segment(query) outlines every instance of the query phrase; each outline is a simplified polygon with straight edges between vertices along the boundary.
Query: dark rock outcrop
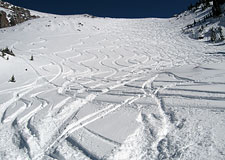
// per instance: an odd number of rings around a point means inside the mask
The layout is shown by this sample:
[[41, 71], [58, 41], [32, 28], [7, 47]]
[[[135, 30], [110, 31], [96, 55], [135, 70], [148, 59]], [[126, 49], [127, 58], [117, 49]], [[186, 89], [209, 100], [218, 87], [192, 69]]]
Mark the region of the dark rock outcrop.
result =
[[8, 27], [11, 26], [15, 26], [15, 25], [31, 19], [38, 18], [38, 16], [31, 15], [30, 11], [26, 9], [20, 7], [14, 6], [10, 4], [7, 2], [0, 1], [0, 7], [1, 7], [10, 11], [10, 14], [7, 15], [4, 11], [0, 11], [0, 28]]
[[0, 11], [0, 28], [9, 27], [10, 25], [8, 20], [7, 17], [6, 13], [4, 11]]

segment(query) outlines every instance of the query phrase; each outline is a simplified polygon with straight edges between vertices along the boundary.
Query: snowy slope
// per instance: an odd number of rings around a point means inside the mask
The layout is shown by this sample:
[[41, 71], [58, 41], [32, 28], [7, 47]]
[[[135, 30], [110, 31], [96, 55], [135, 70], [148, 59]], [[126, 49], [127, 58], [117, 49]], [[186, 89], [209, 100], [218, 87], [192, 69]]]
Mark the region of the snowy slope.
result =
[[[225, 73], [224, 51], [225, 47], [223, 43], [215, 44], [194, 40], [182, 32], [182, 28], [193, 21], [192, 14], [180, 18], [162, 19], [127, 19], [93, 18], [84, 15], [72, 16], [63, 16], [42, 14], [41, 18], [25, 22], [16, 26], [0, 30], [0, 48], [9, 47], [15, 53], [15, 57], [9, 56], [9, 60], [0, 57], [0, 116], [1, 120], [0, 129], [0, 159], [30, 159], [34, 160], [49, 159], [70, 160], [103, 159], [122, 160], [179, 159], [185, 160], [196, 159], [211, 159], [220, 160], [225, 159]], [[8, 82], [12, 75], [15, 75], [16, 83]], [[34, 60], [29, 60], [33, 54]]]

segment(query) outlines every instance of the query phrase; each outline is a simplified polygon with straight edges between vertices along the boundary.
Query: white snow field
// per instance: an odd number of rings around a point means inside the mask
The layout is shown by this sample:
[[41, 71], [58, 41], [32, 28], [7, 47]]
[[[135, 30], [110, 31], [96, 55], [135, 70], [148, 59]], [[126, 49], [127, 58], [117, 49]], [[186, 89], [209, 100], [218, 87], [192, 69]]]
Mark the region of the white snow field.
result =
[[[216, 43], [210, 43], [205, 40], [194, 40], [180, 30], [188, 24], [193, 22], [193, 16], [200, 15], [188, 14], [180, 18], [160, 19], [155, 18], [139, 19], [127, 19], [93, 18], [87, 15], [65, 16], [42, 14], [41, 18], [28, 21], [13, 27], [0, 29], [0, 48], [8, 47], [14, 51], [15, 57], [9, 55], [9, 61], [0, 56], [0, 160], [7, 160], [96, 160], [160, 160], [164, 159], [195, 160], [225, 160], [225, 47], [224, 42]], [[14, 74], [16, 82], [8, 82]], [[34, 60], [29, 60], [33, 54]]]

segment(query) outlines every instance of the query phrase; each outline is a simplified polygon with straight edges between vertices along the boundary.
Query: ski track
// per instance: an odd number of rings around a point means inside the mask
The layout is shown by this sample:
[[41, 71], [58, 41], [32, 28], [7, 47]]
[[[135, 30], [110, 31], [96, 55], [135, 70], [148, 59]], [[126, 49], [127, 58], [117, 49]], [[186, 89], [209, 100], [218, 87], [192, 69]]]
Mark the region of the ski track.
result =
[[[35, 76], [34, 81], [6, 89], [0, 90], [0, 95], [11, 94], [7, 101], [1, 103], [0, 117], [1, 121], [0, 130], [3, 135], [10, 131], [13, 136], [6, 140], [1, 140], [1, 151], [3, 151], [6, 142], [13, 146], [12, 152], [20, 152], [23, 159], [44, 159], [48, 157], [61, 157], [66, 159], [59, 149], [64, 147], [64, 142], [74, 141], [71, 148], [75, 152], [92, 159], [120, 159], [121, 155], [125, 159], [171, 159], [175, 153], [165, 146], [171, 143], [172, 133], [178, 132], [182, 125], [182, 120], [178, 126], [173, 110], [166, 106], [167, 101], [173, 105], [169, 98], [200, 101], [206, 100], [213, 104], [218, 102], [218, 106], [182, 106], [178, 104], [173, 107], [177, 109], [182, 108], [220, 111], [225, 109], [219, 103], [225, 101], [225, 92], [220, 90], [204, 90], [193, 87], [220, 85], [224, 87], [225, 83], [212, 80], [208, 77], [204, 80], [195, 80], [195, 76], [191, 77], [170, 71], [170, 68], [188, 65], [200, 66], [201, 63], [222, 62], [221, 58], [215, 57], [210, 58], [204, 54], [208, 46], [204, 43], [196, 42], [181, 34], [179, 28], [175, 27], [179, 22], [172, 24], [169, 20], [155, 19], [144, 20], [106, 19], [97, 18], [96, 22], [90, 18], [73, 18], [57, 16], [57, 18], [49, 17], [34, 21], [35, 25], [52, 23], [50, 29], [44, 27], [42, 35], [38, 32], [22, 40], [9, 38], [11, 34], [18, 32], [22, 34], [29, 31], [15, 31], [5, 37], [9, 45], [17, 54], [17, 58], [24, 62]], [[121, 112], [122, 109], [131, 110], [135, 113], [140, 113], [137, 120], [138, 126], [122, 141], [118, 141], [96, 129], [89, 127]], [[80, 130], [89, 134], [96, 141], [116, 147], [111, 149], [111, 155], [108, 153], [101, 157], [97, 153], [102, 151], [85, 149], [79, 140], [70, 138]], [[92, 110], [79, 118], [76, 116], [89, 106], [93, 106]], [[201, 69], [207, 72], [214, 70], [206, 67], [198, 67], [193, 69]], [[30, 55], [34, 55], [35, 61], [29, 61]], [[69, 31], [58, 28], [61, 24]], [[36, 26], [32, 29], [37, 32], [40, 28]], [[58, 18], [63, 20], [63, 24], [56, 20]], [[19, 24], [18, 28], [28, 27]], [[212, 46], [207, 50], [212, 50], [216, 48]], [[224, 73], [218, 73], [219, 78]], [[182, 146], [189, 146], [186, 142]], [[142, 100], [147, 106], [142, 105]], [[173, 143], [173, 147], [178, 147]], [[135, 151], [138, 145], [139, 149]], [[100, 99], [105, 96], [104, 100]]]

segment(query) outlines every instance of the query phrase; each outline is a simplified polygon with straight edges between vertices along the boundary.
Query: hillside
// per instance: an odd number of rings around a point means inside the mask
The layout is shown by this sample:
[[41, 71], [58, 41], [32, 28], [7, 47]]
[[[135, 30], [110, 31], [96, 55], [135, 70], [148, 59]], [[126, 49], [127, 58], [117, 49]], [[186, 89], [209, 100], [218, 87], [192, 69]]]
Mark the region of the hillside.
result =
[[[7, 2], [2, 1], [0, 0], [0, 28], [3, 28], [17, 25], [18, 24], [25, 22], [25, 21], [37, 18], [39, 18], [39, 16], [32, 14], [31, 11], [20, 7], [15, 6]], [[35, 13], [37, 13], [36, 11]]]
[[[0, 159], [21, 160], [29, 159], [36, 160], [72, 160], [96, 160], [100, 159], [115, 160], [124, 160], [175, 159], [180, 160], [201, 159], [220, 160], [225, 159], [225, 62], [225, 48], [224, 41], [211, 42], [206, 33], [202, 39], [193, 38], [192, 33], [197, 29], [197, 25], [187, 29], [186, 27], [209, 12], [205, 11], [187, 11], [174, 18], [164, 19], [153, 18], [139, 19], [124, 19], [102, 18], [85, 15], [64, 16], [44, 14], [39, 18], [30, 20], [12, 27], [0, 29], [0, 49], [8, 48], [15, 56], [6, 53], [4, 56], [0, 56], [0, 136]], [[211, 19], [214, 23], [207, 24], [204, 33], [208, 32], [211, 27], [221, 27], [223, 33], [225, 28], [222, 17]]]

